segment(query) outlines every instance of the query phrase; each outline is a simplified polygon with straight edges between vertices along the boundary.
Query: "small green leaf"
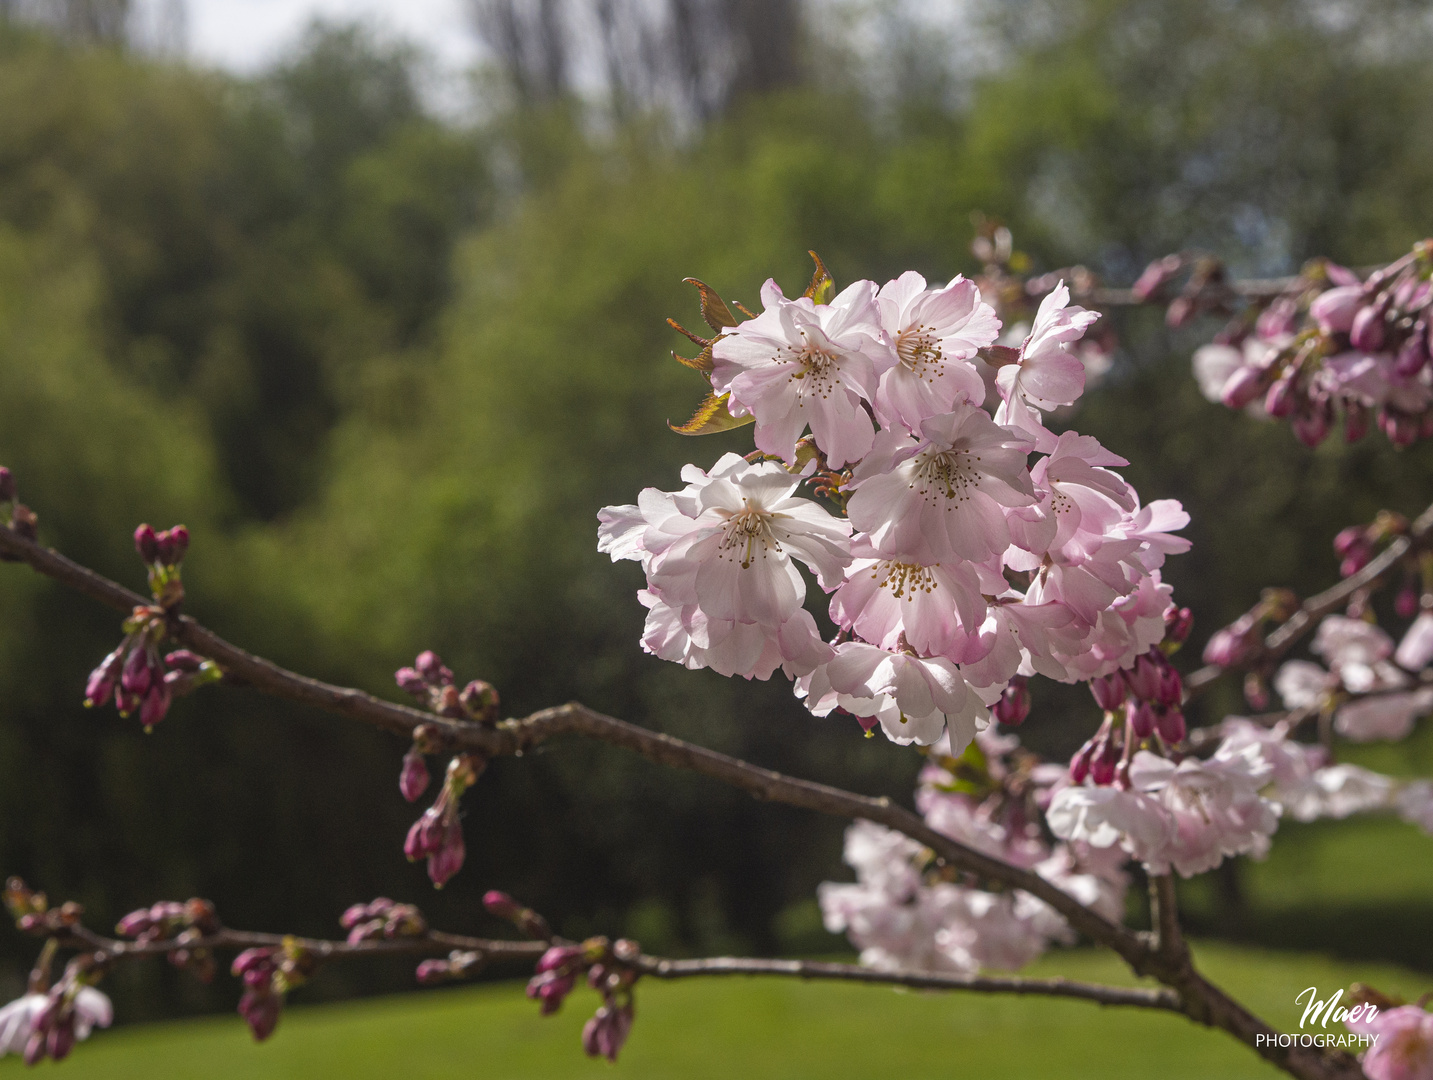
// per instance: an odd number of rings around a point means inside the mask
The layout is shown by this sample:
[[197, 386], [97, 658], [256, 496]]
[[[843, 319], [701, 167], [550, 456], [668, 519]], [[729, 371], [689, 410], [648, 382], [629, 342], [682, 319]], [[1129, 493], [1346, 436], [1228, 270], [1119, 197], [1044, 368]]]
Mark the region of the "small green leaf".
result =
[[810, 283], [803, 295], [819, 304], [824, 304], [829, 302], [834, 291], [834, 282], [819, 256], [813, 251], [808, 251], [815, 264], [815, 271]]
[[736, 326], [738, 321], [720, 296], [706, 284], [695, 278], [687, 278], [683, 281], [693, 285], [699, 290], [701, 301], [701, 311], [703, 318], [714, 331], [719, 331], [724, 328]]
[[673, 431], [686, 435], [701, 435], [736, 429], [754, 422], [755, 416], [733, 417], [728, 410], [727, 405], [729, 394], [718, 396], [710, 393], [698, 407], [689, 421], [683, 425], [669, 425]]

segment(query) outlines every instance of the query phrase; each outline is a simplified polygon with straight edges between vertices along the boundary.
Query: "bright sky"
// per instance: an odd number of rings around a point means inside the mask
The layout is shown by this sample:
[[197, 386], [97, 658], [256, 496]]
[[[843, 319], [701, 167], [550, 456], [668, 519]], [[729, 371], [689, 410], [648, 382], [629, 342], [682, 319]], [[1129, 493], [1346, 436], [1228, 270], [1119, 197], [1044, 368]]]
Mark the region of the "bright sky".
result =
[[195, 60], [243, 73], [260, 68], [282, 53], [296, 38], [308, 21], [317, 16], [339, 19], [363, 19], [397, 32], [427, 48], [448, 70], [465, 67], [475, 56], [476, 46], [465, 20], [463, 0], [185, 0], [188, 49]]

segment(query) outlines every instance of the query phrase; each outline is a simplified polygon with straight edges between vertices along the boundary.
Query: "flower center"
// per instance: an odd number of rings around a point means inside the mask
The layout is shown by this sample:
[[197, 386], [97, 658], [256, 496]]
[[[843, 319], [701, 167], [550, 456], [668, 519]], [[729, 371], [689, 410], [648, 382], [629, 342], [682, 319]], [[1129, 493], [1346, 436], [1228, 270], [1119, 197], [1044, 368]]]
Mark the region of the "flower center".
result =
[[946, 451], [927, 450], [916, 458], [915, 476], [910, 486], [932, 502], [939, 497], [956, 504], [968, 501], [971, 489], [980, 489], [981, 475], [978, 467], [981, 457], [967, 450], [954, 448]]
[[925, 326], [910, 328], [897, 336], [896, 350], [900, 363], [918, 377], [931, 381], [944, 375], [943, 354], [936, 339], [928, 333]]
[[878, 580], [879, 587], [890, 589], [895, 599], [906, 598], [913, 601], [917, 592], [931, 593], [936, 589], [937, 585], [930, 568], [911, 563], [883, 562], [876, 565], [872, 571], [872, 577]]
[[764, 559], [772, 550], [780, 555], [782, 549], [771, 529], [772, 514], [750, 506], [749, 501], [744, 499], [745, 509], [733, 512], [723, 526], [723, 536], [718, 553], [718, 558], [738, 558], [744, 570], [751, 566], [754, 556], [758, 554]]

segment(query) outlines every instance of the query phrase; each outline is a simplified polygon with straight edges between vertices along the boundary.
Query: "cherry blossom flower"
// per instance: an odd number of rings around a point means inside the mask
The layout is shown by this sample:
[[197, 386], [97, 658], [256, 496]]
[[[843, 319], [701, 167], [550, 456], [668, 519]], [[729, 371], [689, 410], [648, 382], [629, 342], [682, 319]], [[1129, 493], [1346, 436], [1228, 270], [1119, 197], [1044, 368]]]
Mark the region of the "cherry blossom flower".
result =
[[1086, 374], [1084, 364], [1067, 346], [1083, 336], [1087, 328], [1100, 317], [1098, 313], [1069, 305], [1069, 290], [1062, 280], [1042, 301], [1029, 336], [1022, 345], [1018, 361], [998, 369], [997, 383], [1002, 399], [995, 415], [996, 422], [1018, 428], [1035, 440], [1036, 449], [1046, 451], [1054, 442], [1054, 436], [1044, 428], [1040, 411], [1071, 404], [1084, 392]]
[[958, 649], [985, 622], [987, 609], [983, 593], [987, 587], [974, 563], [939, 563], [929, 566], [889, 559], [858, 557], [848, 569], [846, 579], [831, 597], [831, 619], [866, 641], [887, 649], [896, 649], [902, 639], [920, 654], [946, 656], [959, 662]]
[[809, 710], [823, 717], [838, 707], [857, 716], [878, 721], [887, 737], [900, 744], [932, 745], [949, 731], [953, 752], [960, 753], [973, 739], [977, 730], [989, 724], [989, 713], [952, 661], [940, 657], [922, 658], [903, 652], [893, 652], [862, 642], [846, 642], [837, 647], [835, 657], [798, 684], [798, 694], [805, 696]]
[[861, 459], [870, 449], [875, 427], [861, 403], [874, 400], [880, 375], [897, 360], [880, 327], [874, 283], [855, 281], [826, 306], [804, 297], [788, 301], [774, 281], [769, 279], [761, 291], [764, 309], [760, 315], [724, 332], [713, 345], [712, 386], [717, 395], [730, 394], [729, 409], [734, 416], [755, 416], [755, 444], [764, 451], [794, 463], [797, 441], [809, 425], [818, 447], [834, 467]]
[[1394, 660], [1401, 666], [1410, 671], [1419, 671], [1433, 659], [1433, 612], [1423, 611], [1414, 620], [1405, 633], [1394, 654]]
[[[88, 1038], [95, 1027], [108, 1028], [113, 1020], [113, 1006], [107, 995], [93, 987], [81, 986], [58, 1007], [53, 994], [26, 994], [0, 1009], [0, 1058], [11, 1053], [24, 1056], [30, 1064], [46, 1056], [59, 1060], [67, 1055], [71, 1044]], [[34, 1046], [35, 1035], [46, 1040], [46, 1045]], [[48, 1032], [44, 1024], [46, 1014], [50, 1014], [52, 1022]]]
[[1352, 741], [1402, 740], [1412, 732], [1415, 720], [1433, 710], [1433, 688], [1423, 688], [1412, 692], [1377, 693], [1352, 701], [1340, 707], [1335, 716], [1334, 730]]
[[1138, 860], [1148, 862], [1168, 847], [1173, 824], [1170, 817], [1157, 800], [1140, 791], [1103, 786], [1096, 787], [1072, 785], [1056, 789], [1046, 811], [1046, 820], [1054, 835], [1067, 841], [1083, 843], [1095, 848], [1104, 849], [1118, 845]]
[[1433, 1080], [1433, 1016], [1419, 1005], [1407, 1005], [1394, 1008], [1380, 1010], [1369, 1020], [1346, 1021], [1346, 1026], [1356, 1033], [1376, 1036], [1374, 1043], [1361, 1059], [1362, 1069], [1369, 1080]]
[[767, 678], [779, 663], [805, 673], [826, 657], [812, 619], [802, 608], [806, 586], [792, 560], [797, 558], [814, 570], [821, 585], [835, 588], [849, 560], [849, 524], [794, 493], [800, 481], [774, 462], [750, 464], [738, 455], [727, 454], [707, 474], [692, 466], [683, 472], [689, 486], [677, 494], [647, 489], [636, 506], [607, 507], [600, 513], [599, 548], [614, 558], [641, 561], [649, 582], [643, 602], [650, 609], [643, 645], [652, 653], [694, 667], [711, 666], [724, 673]]
[[1433, 781], [1423, 780], [1406, 781], [1393, 795], [1393, 803], [1401, 818], [1421, 828], [1426, 832], [1433, 834]]
[[1002, 508], [1031, 505], [1035, 502], [1024, 442], [973, 405], [959, 405], [954, 411], [924, 421], [919, 442], [893, 433], [883, 433], [871, 455], [855, 470], [855, 490], [847, 506], [852, 525], [867, 535], [872, 547], [885, 557], [910, 560], [925, 565], [946, 562], [983, 561], [1003, 552], [1010, 543], [1010, 532]]
[[995, 341], [1000, 327], [993, 309], [982, 301], [975, 283], [958, 276], [942, 289], [927, 289], [925, 278], [912, 270], [882, 286], [877, 299], [881, 324], [895, 351], [897, 361], [882, 374], [874, 403], [877, 418], [888, 427], [919, 432], [921, 424], [930, 417], [951, 411], [959, 401], [981, 406], [986, 392], [984, 381], [971, 360], [979, 349]]

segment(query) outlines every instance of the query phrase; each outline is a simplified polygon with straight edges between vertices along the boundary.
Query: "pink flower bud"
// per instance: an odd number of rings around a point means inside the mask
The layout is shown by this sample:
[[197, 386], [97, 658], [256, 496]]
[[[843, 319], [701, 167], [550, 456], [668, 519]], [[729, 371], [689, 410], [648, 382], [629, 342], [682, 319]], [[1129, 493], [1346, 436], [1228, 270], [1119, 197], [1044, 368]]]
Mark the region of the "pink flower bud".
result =
[[467, 714], [473, 718], [486, 721], [498, 719], [499, 697], [497, 690], [488, 682], [481, 680], [473, 680], [461, 691], [460, 700]]
[[1205, 663], [1222, 667], [1235, 666], [1245, 661], [1253, 654], [1257, 640], [1257, 624], [1251, 615], [1245, 614], [1232, 624], [1217, 631], [1211, 637], [1204, 650], [1203, 657]]
[[1294, 412], [1298, 404], [1297, 381], [1294, 374], [1290, 373], [1278, 379], [1270, 386], [1265, 398], [1265, 411], [1272, 417], [1278, 419], [1286, 418]]
[[1265, 392], [1268, 377], [1266, 371], [1247, 365], [1239, 368], [1233, 372], [1225, 383], [1220, 393], [1220, 399], [1224, 405], [1232, 409], [1241, 409], [1250, 404]]
[[123, 665], [120, 683], [126, 693], [142, 697], [148, 692], [153, 678], [146, 649], [142, 647], [136, 647], [131, 649]]
[[1177, 609], [1172, 608], [1166, 613], [1165, 620], [1166, 625], [1165, 640], [1180, 644], [1187, 640], [1193, 625], [1193, 617], [1191, 609], [1186, 607]]
[[84, 702], [85, 706], [90, 707], [104, 704], [113, 693], [124, 661], [126, 644], [122, 644], [103, 659], [91, 673], [87, 681]]
[[545, 951], [540, 958], [535, 969], [539, 973], [557, 971], [568, 967], [579, 961], [582, 956], [582, 951], [579, 947], [564, 945], [554, 945]]
[[430, 782], [430, 776], [424, 756], [414, 746], [405, 754], [400, 772], [399, 784], [400, 792], [408, 802], [416, 802], [426, 790]]
[[186, 648], [169, 652], [164, 659], [166, 664], [169, 668], [185, 672], [197, 672], [204, 662], [204, 658]]
[[1184, 262], [1180, 256], [1171, 254], [1150, 262], [1131, 287], [1131, 291], [1138, 301], [1147, 302], [1180, 270]]
[[1267, 708], [1269, 704], [1269, 694], [1267, 685], [1261, 676], [1256, 672], [1249, 672], [1245, 677], [1243, 689], [1246, 701], [1254, 710], [1262, 710]]
[[420, 963], [416, 970], [416, 976], [418, 983], [429, 984], [441, 981], [449, 977], [452, 973], [449, 963], [445, 960], [429, 959]]
[[165, 681], [161, 680], [152, 684], [142, 703], [139, 720], [142, 726], [147, 730], [153, 727], [163, 720], [172, 702], [170, 687]]
[[454, 819], [443, 829], [437, 850], [429, 856], [427, 869], [430, 878], [436, 887], [440, 888], [455, 876], [461, 868], [465, 860], [466, 851], [461, 823]]
[[369, 917], [366, 904], [358, 903], [352, 905], [344, 911], [339, 920], [341, 927], [346, 930], [351, 929]]
[[231, 966], [231, 973], [237, 977], [243, 976], [255, 971], [272, 972], [274, 950], [269, 947], [256, 947], [242, 951], [234, 960]]
[[427, 650], [420, 654], [416, 659], [414, 666], [422, 678], [431, 686], [438, 686], [451, 685], [453, 681], [453, 672], [446, 667], [436, 653], [431, 650]]
[[1360, 308], [1355, 315], [1349, 331], [1351, 344], [1354, 349], [1369, 352], [1376, 352], [1383, 347], [1385, 340], [1384, 315], [1381, 305], [1367, 305]]
[[540, 1015], [550, 1015], [558, 1010], [567, 996], [575, 986], [575, 977], [571, 974], [564, 974], [552, 970], [539, 973], [530, 980], [526, 989], [527, 996], [540, 1002]]
[[1277, 297], [1257, 318], [1255, 328], [1257, 336], [1265, 340], [1276, 339], [1293, 332], [1298, 314], [1298, 304], [1290, 297]]
[[1162, 667], [1159, 687], [1155, 697], [1155, 703], [1166, 706], [1176, 706], [1182, 703], [1184, 695], [1184, 690], [1179, 672], [1170, 664], [1166, 662]]
[[1069, 775], [1073, 784], [1082, 784], [1090, 772], [1091, 762], [1094, 752], [1094, 740], [1089, 740], [1072, 756], [1069, 767]]
[[633, 1009], [630, 1002], [620, 1007], [608, 1002], [599, 1007], [595, 1014], [585, 1023], [582, 1034], [582, 1044], [585, 1052], [592, 1057], [604, 1057], [611, 1062], [615, 1061], [630, 1032], [633, 1018]]
[[1165, 320], [1167, 325], [1172, 329], [1177, 329], [1189, 323], [1199, 311], [1193, 299], [1181, 296], [1174, 299], [1167, 307]]
[[1410, 378], [1418, 374], [1428, 360], [1428, 326], [1421, 318], [1415, 324], [1409, 336], [1400, 348], [1394, 366], [1395, 374], [1405, 378]]
[[1149, 653], [1136, 657], [1134, 666], [1124, 672], [1129, 688], [1136, 697], [1145, 701], [1153, 701], [1158, 693], [1161, 671]]
[[13, 502], [17, 497], [17, 485], [9, 468], [0, 466], [0, 502]]
[[1147, 739], [1153, 734], [1155, 727], [1155, 713], [1153, 708], [1147, 701], [1129, 701], [1126, 706], [1126, 716], [1130, 731], [1135, 739], [1140, 740]]
[[1368, 546], [1367, 531], [1364, 526], [1355, 525], [1346, 527], [1338, 532], [1333, 539], [1333, 548], [1335, 553], [1341, 557], [1346, 556], [1357, 548]]
[[1309, 314], [1323, 330], [1335, 333], [1348, 332], [1352, 327], [1355, 316], [1361, 307], [1363, 288], [1359, 285], [1344, 285], [1327, 290], [1314, 299], [1309, 306]]
[[1174, 745], [1183, 741], [1187, 733], [1185, 718], [1181, 710], [1177, 708], [1155, 710], [1155, 726], [1159, 735], [1167, 744]]
[[158, 534], [156, 538], [159, 561], [168, 566], [178, 565], [183, 560], [190, 542], [190, 533], [184, 525], [178, 525]]
[[1419, 592], [1416, 583], [1405, 581], [1396, 595], [1395, 600], [1395, 611], [1400, 618], [1411, 619], [1419, 612]]
[[486, 910], [491, 914], [499, 918], [510, 920], [514, 919], [522, 911], [521, 907], [509, 894], [496, 890], [490, 890], [484, 894], [482, 902]]
[[116, 932], [121, 936], [134, 938], [148, 930], [154, 925], [148, 909], [138, 909], [123, 917], [116, 926]]
[[429, 690], [428, 685], [418, 671], [411, 667], [402, 667], [395, 672], [395, 680], [400, 689], [423, 701], [427, 701]]
[[1009, 727], [1020, 726], [1028, 716], [1031, 708], [1031, 696], [1027, 685], [1028, 679], [1016, 674], [992, 708], [992, 713], [997, 721]]
[[1117, 767], [1120, 759], [1120, 752], [1113, 739], [1105, 735], [1100, 741], [1092, 757], [1090, 768], [1090, 778], [1097, 785], [1108, 785], [1114, 781]]
[[1326, 397], [1322, 399], [1311, 399], [1295, 412], [1291, 421], [1291, 429], [1300, 442], [1310, 448], [1317, 447], [1327, 436], [1334, 418], [1332, 404]]
[[76, 1041], [74, 1013], [71, 1011], [59, 1017], [50, 1028], [47, 1038], [46, 1049], [52, 1060], [59, 1062], [69, 1055]]
[[268, 1038], [276, 1028], [279, 1019], [282, 1003], [280, 996], [274, 992], [249, 989], [242, 997], [238, 1007], [239, 1012], [249, 1026], [256, 1041], [262, 1041]]
[[1394, 445], [1404, 447], [1411, 445], [1419, 438], [1421, 423], [1419, 418], [1395, 409], [1386, 405], [1378, 414], [1379, 427]]
[[146, 523], [136, 528], [134, 535], [134, 544], [139, 555], [146, 564], [154, 564], [158, 559], [158, 545], [156, 533], [152, 526]]
[[1092, 695], [1100, 708], [1108, 712], [1117, 709], [1127, 695], [1128, 688], [1123, 671], [1116, 671], [1108, 675], [1091, 680], [1089, 684]]

